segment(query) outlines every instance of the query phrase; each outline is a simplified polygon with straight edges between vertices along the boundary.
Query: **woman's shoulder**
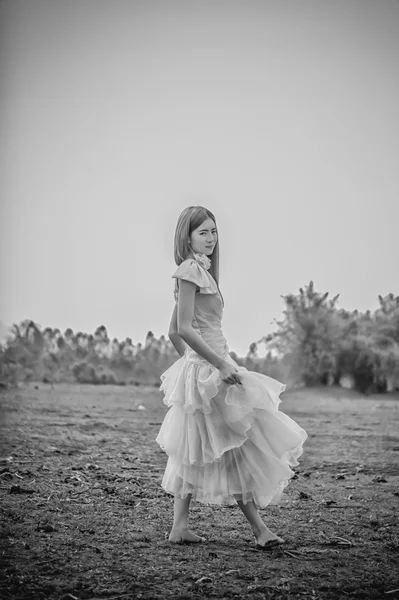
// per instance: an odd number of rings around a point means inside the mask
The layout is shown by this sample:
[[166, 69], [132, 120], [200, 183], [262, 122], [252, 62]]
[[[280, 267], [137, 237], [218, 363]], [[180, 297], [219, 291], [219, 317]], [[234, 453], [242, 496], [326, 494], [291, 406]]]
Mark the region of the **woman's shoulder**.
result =
[[193, 258], [190, 257], [185, 259], [180, 263], [179, 267], [181, 267], [183, 265], [188, 266], [192, 266], [196, 265], [200, 266], [198, 262]]
[[178, 279], [183, 279], [194, 283], [198, 286], [200, 294], [214, 294], [218, 292], [218, 288], [216, 283], [211, 274], [193, 258], [186, 258], [178, 267], [171, 277]]
[[188, 258], [183, 260], [172, 275], [172, 277], [185, 279], [196, 282], [200, 287], [207, 285], [209, 280], [208, 276], [205, 270], [194, 258]]

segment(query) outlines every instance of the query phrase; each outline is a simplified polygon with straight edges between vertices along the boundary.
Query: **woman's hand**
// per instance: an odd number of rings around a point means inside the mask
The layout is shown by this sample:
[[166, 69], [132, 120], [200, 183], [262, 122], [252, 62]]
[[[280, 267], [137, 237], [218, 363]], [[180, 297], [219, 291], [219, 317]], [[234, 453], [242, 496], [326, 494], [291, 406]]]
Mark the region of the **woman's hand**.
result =
[[242, 385], [241, 379], [235, 366], [230, 364], [229, 362], [225, 361], [224, 365], [218, 370], [221, 376], [222, 381], [226, 383], [235, 384], [237, 383]]

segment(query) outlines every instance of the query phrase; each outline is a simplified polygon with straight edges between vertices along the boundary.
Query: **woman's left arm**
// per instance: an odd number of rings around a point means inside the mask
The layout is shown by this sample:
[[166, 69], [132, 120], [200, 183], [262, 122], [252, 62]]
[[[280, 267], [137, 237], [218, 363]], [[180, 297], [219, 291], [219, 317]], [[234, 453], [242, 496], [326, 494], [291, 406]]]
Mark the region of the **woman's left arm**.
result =
[[177, 303], [176, 301], [169, 328], [168, 336], [176, 350], [181, 357], [184, 355], [185, 351], [188, 346], [184, 341], [179, 335], [177, 329]]

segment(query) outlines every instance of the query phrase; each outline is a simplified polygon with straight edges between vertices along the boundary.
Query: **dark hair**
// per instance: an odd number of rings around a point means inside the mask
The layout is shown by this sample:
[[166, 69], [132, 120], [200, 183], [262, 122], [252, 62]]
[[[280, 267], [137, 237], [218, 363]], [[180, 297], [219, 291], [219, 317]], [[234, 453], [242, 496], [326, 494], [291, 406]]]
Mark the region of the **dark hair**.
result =
[[[174, 257], [176, 265], [179, 266], [188, 256], [190, 251], [190, 247], [188, 243], [191, 233], [200, 226], [203, 222], [209, 218], [213, 220], [217, 229], [216, 219], [211, 211], [204, 207], [200, 206], [189, 206], [183, 210], [179, 216], [175, 231], [174, 244]], [[223, 307], [224, 305], [224, 300], [219, 287], [219, 233], [212, 254], [208, 256], [211, 260], [211, 264], [209, 271], [216, 282], [222, 299]], [[175, 279], [175, 292], [177, 292], [179, 280]]]

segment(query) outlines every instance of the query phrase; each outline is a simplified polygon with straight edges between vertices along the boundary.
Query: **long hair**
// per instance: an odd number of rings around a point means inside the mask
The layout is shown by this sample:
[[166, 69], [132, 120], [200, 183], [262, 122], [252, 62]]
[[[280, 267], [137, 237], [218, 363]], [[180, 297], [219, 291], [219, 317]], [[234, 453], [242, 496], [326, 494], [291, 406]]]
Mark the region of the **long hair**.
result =
[[[174, 243], [174, 257], [176, 265], [179, 266], [183, 261], [187, 259], [190, 249], [188, 242], [192, 231], [198, 228], [203, 222], [209, 218], [214, 221], [217, 232], [217, 241], [211, 255], [206, 255], [211, 259], [211, 264], [209, 271], [216, 282], [222, 299], [223, 307], [224, 305], [224, 300], [219, 287], [219, 234], [215, 217], [211, 211], [201, 206], [189, 206], [183, 210], [178, 219], [175, 232]], [[177, 294], [178, 286], [178, 281], [176, 278], [175, 283], [175, 295]]]

